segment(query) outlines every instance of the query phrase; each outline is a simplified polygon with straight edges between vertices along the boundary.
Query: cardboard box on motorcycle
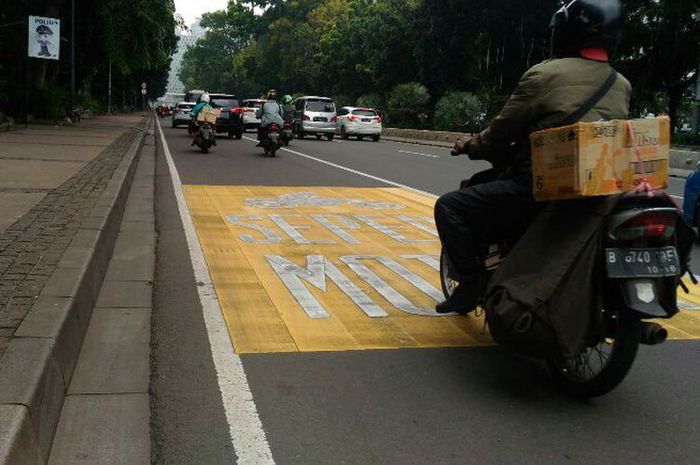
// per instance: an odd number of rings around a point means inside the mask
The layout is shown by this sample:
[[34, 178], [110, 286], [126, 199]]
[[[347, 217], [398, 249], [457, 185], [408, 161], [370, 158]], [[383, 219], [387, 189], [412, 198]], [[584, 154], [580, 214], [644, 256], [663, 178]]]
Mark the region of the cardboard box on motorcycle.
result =
[[670, 120], [665, 117], [630, 120], [633, 129], [635, 144], [628, 126], [628, 120], [582, 123], [535, 132], [530, 137], [533, 167], [533, 193], [537, 201], [562, 200], [614, 194], [635, 189], [645, 178], [653, 187], [666, 188], [668, 183], [670, 140]]
[[212, 108], [204, 107], [198, 112], [196, 120], [199, 122], [206, 122], [212, 124], [216, 124], [217, 120], [221, 114], [221, 109], [219, 108], [216, 109]]

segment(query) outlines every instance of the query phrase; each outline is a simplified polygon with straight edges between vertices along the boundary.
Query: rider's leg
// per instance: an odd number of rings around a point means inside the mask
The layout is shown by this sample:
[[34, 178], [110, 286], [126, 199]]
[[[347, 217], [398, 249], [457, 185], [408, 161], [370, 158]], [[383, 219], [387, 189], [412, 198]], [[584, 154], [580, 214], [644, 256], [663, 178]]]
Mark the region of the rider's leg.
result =
[[510, 229], [523, 221], [523, 215], [530, 210], [533, 203], [530, 183], [507, 179], [480, 184], [446, 194], [439, 198], [435, 206], [435, 220], [440, 239], [452, 266], [452, 278], [460, 283], [452, 297], [438, 306], [438, 310], [444, 313], [454, 311], [472, 311], [485, 290], [487, 279], [483, 263], [489, 242], [499, 238]]

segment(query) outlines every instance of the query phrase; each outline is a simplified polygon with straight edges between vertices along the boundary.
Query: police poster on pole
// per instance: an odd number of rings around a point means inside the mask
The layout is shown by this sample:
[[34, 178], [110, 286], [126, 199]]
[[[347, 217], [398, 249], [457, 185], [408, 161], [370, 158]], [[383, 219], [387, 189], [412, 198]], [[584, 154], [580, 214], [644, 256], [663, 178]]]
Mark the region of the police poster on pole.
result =
[[28, 16], [28, 56], [35, 58], [55, 60], [59, 60], [60, 46], [60, 19], [34, 16]]

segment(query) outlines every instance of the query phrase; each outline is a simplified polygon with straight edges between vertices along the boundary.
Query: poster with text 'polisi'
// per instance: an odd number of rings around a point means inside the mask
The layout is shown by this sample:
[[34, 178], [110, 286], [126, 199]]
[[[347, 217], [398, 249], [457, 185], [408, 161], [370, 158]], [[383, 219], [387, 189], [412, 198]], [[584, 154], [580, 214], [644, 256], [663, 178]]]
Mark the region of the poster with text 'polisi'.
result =
[[28, 16], [28, 56], [42, 59], [59, 60], [60, 44], [60, 19], [34, 16]]

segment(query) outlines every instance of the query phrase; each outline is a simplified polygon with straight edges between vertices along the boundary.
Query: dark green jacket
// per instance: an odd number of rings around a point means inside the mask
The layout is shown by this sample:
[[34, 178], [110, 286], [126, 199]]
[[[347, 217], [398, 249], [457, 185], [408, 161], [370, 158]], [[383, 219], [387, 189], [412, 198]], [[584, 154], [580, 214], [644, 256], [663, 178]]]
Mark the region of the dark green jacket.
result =
[[[496, 161], [504, 157], [507, 164], [514, 153], [509, 147], [514, 143], [528, 147], [528, 138], [531, 132], [548, 127], [554, 127], [579, 108], [600, 88], [610, 74], [610, 64], [579, 58], [563, 58], [543, 62], [529, 69], [521, 79], [515, 90], [499, 114], [488, 127], [470, 142], [468, 152], [472, 157]], [[628, 118], [631, 84], [619, 73], [617, 80], [612, 88], [581, 121], [592, 121]]]
[[[616, 207], [619, 195], [567, 201], [548, 202], [490, 280], [485, 302], [491, 320], [492, 332], [501, 343], [529, 353], [574, 357], [581, 351], [600, 327], [602, 319], [602, 284], [605, 274], [601, 259], [604, 218]], [[470, 154], [479, 153], [492, 162], [493, 154], [508, 153], [510, 143], [526, 143], [531, 131], [555, 126], [582, 106], [605, 82], [611, 72], [609, 64], [578, 58], [564, 58], [545, 62], [529, 69], [499, 115], [470, 145]], [[619, 73], [614, 86], [581, 121], [627, 119], [631, 85]], [[536, 315], [532, 322], [545, 322], [544, 326], [534, 324], [527, 330], [519, 330], [515, 321], [528, 314]], [[522, 172], [529, 170], [529, 157], [523, 157]], [[529, 144], [520, 150], [528, 153]]]

